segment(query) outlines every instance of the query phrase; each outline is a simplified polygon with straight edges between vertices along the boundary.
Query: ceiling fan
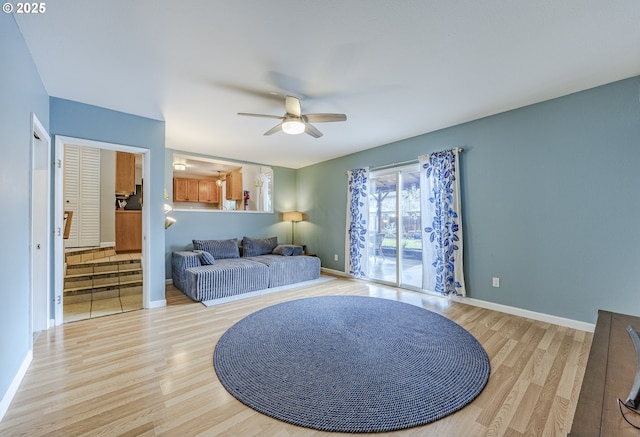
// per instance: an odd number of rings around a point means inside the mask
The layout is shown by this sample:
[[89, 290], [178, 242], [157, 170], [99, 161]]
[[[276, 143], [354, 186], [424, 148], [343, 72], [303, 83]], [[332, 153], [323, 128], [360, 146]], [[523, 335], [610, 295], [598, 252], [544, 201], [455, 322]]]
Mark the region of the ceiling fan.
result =
[[278, 119], [283, 121], [263, 134], [265, 135], [271, 135], [281, 130], [288, 134], [296, 135], [305, 132], [315, 138], [320, 138], [323, 134], [315, 127], [310, 123], [331, 122], [346, 121], [347, 118], [345, 114], [322, 113], [312, 114], [302, 114], [299, 98], [290, 96], [285, 96], [285, 106], [286, 112], [284, 116], [278, 116], [262, 114], [246, 113], [238, 113], [238, 115]]

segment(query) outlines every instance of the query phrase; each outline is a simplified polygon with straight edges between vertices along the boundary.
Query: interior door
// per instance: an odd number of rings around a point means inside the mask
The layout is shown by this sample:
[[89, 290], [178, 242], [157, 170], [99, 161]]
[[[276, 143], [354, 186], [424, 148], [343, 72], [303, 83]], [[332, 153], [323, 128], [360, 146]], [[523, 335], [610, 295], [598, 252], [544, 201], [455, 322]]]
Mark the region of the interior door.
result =
[[88, 147], [83, 147], [72, 145], [65, 145], [64, 152], [64, 211], [73, 211], [73, 217], [69, 237], [66, 241], [66, 248], [85, 247], [94, 247], [100, 244], [100, 196], [96, 194], [100, 192], [100, 149]]
[[31, 284], [32, 306], [32, 332], [38, 332], [49, 328], [50, 311], [50, 291], [49, 283], [50, 277], [49, 259], [50, 236], [50, 224], [49, 219], [50, 203], [49, 199], [50, 161], [50, 138], [34, 114], [32, 120], [33, 135], [32, 140], [31, 208]]

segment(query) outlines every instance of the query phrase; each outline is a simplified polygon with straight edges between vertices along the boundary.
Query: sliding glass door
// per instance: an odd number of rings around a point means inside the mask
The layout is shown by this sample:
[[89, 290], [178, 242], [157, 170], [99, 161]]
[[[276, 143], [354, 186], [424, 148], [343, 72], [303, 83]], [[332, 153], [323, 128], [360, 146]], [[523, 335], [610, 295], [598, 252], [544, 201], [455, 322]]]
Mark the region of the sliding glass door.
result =
[[369, 278], [378, 281], [402, 287], [420, 290], [422, 283], [422, 251], [420, 207], [420, 181], [418, 164], [413, 165], [370, 172], [369, 226]]

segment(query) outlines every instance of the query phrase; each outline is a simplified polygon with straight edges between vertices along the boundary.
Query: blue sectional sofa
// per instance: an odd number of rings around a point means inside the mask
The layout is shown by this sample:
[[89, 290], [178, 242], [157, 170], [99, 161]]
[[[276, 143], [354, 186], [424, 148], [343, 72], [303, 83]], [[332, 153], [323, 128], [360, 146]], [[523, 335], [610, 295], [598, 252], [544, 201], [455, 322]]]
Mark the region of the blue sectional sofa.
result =
[[194, 250], [177, 251], [172, 253], [172, 277], [174, 286], [196, 302], [227, 297], [259, 290], [320, 278], [320, 259], [312, 256], [302, 256], [302, 246], [286, 245], [278, 245], [276, 237], [262, 239], [256, 238], [244, 237], [240, 247], [237, 239], [219, 240], [193, 240]]

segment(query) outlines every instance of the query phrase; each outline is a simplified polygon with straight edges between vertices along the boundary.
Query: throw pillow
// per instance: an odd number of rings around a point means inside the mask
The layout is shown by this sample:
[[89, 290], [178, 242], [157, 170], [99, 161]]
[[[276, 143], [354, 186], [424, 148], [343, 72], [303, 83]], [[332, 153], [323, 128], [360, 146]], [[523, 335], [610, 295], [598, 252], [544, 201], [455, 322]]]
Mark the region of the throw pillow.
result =
[[200, 260], [201, 264], [204, 265], [213, 265], [215, 262], [215, 258], [209, 252], [201, 250], [194, 250], [194, 252], [198, 253]]
[[202, 250], [210, 253], [214, 259], [240, 258], [237, 239], [233, 239], [223, 240], [192, 240], [193, 244], [195, 250]]
[[295, 256], [302, 255], [302, 246], [296, 245], [279, 245], [274, 248], [272, 253], [275, 254], [285, 256]]
[[274, 249], [278, 244], [277, 241], [277, 237], [263, 238], [251, 238], [245, 236], [242, 243], [243, 247], [243, 256], [248, 257], [257, 256], [267, 254], [271, 254]]

